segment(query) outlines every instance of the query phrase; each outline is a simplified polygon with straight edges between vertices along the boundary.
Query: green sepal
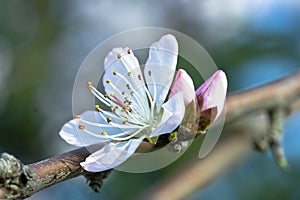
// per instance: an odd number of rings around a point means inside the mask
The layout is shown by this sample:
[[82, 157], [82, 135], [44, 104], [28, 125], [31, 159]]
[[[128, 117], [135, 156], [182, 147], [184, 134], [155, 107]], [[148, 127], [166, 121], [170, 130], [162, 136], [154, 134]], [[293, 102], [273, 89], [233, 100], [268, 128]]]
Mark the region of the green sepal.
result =
[[177, 140], [177, 136], [178, 132], [176, 131], [172, 132], [169, 136], [169, 141], [173, 141]]
[[160, 136], [155, 136], [157, 137], [150, 137], [152, 138], [148, 137], [147, 136], [148, 141], [152, 144], [156, 144], [157, 140], [158, 142], [158, 137]]

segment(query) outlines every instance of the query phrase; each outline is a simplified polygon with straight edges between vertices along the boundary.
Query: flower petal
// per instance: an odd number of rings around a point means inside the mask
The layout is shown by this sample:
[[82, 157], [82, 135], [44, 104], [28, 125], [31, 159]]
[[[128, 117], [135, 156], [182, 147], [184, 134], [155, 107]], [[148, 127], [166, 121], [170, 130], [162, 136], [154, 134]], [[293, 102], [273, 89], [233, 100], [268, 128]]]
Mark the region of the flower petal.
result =
[[128, 141], [124, 142], [114, 143], [110, 143], [86, 158], [85, 162], [80, 163], [83, 168], [87, 171], [94, 172], [98, 172], [107, 170], [115, 167], [126, 161], [136, 150], [143, 140], [143, 137], [142, 137], [138, 139], [132, 139]]
[[[134, 127], [131, 125], [126, 126], [121, 123], [121, 125], [118, 124], [124, 120], [122, 120], [113, 114], [109, 112], [101, 113], [93, 111], [86, 111], [78, 118], [73, 119], [64, 125], [59, 133], [60, 136], [68, 143], [77, 146], [86, 146], [98, 143], [102, 143], [104, 142], [111, 141], [114, 137], [118, 137], [118, 138], [127, 136], [131, 134], [139, 129], [138, 127]], [[107, 120], [107, 118], [109, 118], [109, 124]], [[115, 126], [120, 125], [117, 127]]]
[[171, 91], [169, 95], [169, 99], [170, 98], [174, 95], [179, 92], [181, 92], [183, 93], [184, 103], [186, 107], [190, 102], [196, 98], [194, 86], [193, 82], [191, 78], [185, 70], [181, 69], [179, 69], [176, 76], [172, 86]]
[[158, 106], [158, 109], [163, 104], [169, 91], [174, 75], [176, 67], [178, 52], [178, 43], [173, 35], [168, 34], [162, 37], [159, 41], [152, 44], [149, 51], [149, 56], [145, 66], [144, 74], [149, 92], [151, 93], [152, 97]]
[[[101, 131], [97, 131], [100, 133], [95, 132], [90, 128], [92, 127], [88, 127], [88, 131], [94, 133], [92, 134], [87, 133], [87, 126], [82, 123], [80, 123], [78, 119], [73, 119], [64, 125], [60, 131], [59, 134], [61, 137], [63, 139], [68, 143], [72, 145], [79, 146], [88, 146], [93, 144], [106, 142], [112, 140], [101, 135]], [[80, 128], [80, 127], [84, 127], [84, 130]], [[97, 128], [99, 127], [95, 127], [93, 128]]]
[[161, 122], [158, 126], [158, 127], [153, 130], [151, 136], [152, 137], [158, 136], [166, 133], [170, 133], [176, 129], [180, 124], [184, 116], [185, 111], [185, 107], [182, 93], [178, 92], [173, 96], [165, 103], [162, 105], [163, 111]]
[[198, 102], [203, 107], [200, 109], [205, 110], [213, 107], [217, 107], [217, 114], [216, 118], [220, 115], [223, 109], [225, 101], [227, 90], [227, 79], [225, 74], [222, 70], [218, 70], [206, 81], [197, 89], [196, 94], [198, 98]]
[[[122, 102], [126, 102], [126, 99], [129, 99], [135, 107], [142, 112], [147, 112], [146, 108], [149, 108], [148, 101], [145, 91], [146, 86], [143, 77], [140, 67], [139, 63], [132, 50], [128, 48], [115, 48], [105, 57], [104, 65], [105, 71], [103, 75], [103, 84], [105, 91], [114, 102], [117, 98], [119, 103]], [[114, 97], [110, 96], [112, 93]]]
[[64, 124], [59, 133], [59, 134], [61, 137], [63, 139], [68, 143], [72, 145], [79, 146], [84, 146], [94, 144], [96, 143], [98, 138], [94, 137], [95, 136], [88, 135], [83, 131], [79, 129], [78, 128], [76, 121], [76, 119], [74, 119]]

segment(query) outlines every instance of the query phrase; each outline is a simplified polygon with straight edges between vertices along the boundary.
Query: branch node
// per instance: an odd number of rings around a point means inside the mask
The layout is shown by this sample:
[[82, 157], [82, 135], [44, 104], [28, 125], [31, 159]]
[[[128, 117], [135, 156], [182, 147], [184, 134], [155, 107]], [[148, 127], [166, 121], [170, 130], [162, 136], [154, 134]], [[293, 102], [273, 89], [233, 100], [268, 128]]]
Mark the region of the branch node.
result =
[[286, 106], [279, 105], [279, 106], [273, 108], [268, 111], [268, 113], [270, 124], [269, 130], [264, 134], [258, 136], [254, 138], [254, 145], [255, 149], [262, 152], [266, 152], [267, 150], [271, 149], [274, 158], [276, 162], [283, 170], [287, 171], [289, 170], [289, 166], [286, 158], [284, 154], [284, 151], [281, 144], [283, 131], [282, 130], [282, 126], [289, 111]]
[[84, 174], [85, 179], [86, 178], [88, 185], [92, 188], [94, 192], [100, 192], [100, 190], [103, 184], [103, 180], [108, 177], [109, 173], [110, 175], [111, 170], [107, 170], [107, 171], [95, 173], [90, 172], [86, 172], [86, 174]]
[[14, 199], [26, 196], [26, 191], [30, 190], [32, 187], [28, 184], [33, 177], [33, 172], [20, 161], [13, 156], [7, 153], [2, 153], [0, 157], [0, 194], [1, 192], [0, 198], [13, 199]]

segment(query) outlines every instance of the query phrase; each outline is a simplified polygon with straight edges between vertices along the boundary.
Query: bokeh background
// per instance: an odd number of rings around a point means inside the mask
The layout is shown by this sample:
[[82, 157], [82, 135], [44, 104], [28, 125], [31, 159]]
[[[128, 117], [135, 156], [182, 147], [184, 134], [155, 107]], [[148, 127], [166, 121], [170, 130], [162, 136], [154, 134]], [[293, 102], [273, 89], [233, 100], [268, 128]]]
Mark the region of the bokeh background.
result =
[[[89, 0], [85, 1], [75, 0], [0, 0], [0, 152], [8, 152], [15, 155], [26, 163], [34, 162], [64, 152], [73, 148], [60, 139], [58, 133], [62, 124], [72, 118], [71, 102], [73, 82], [77, 71], [82, 61], [97, 44], [116, 33], [130, 29], [150, 26], [170, 28], [186, 34], [199, 42], [209, 53], [219, 68], [226, 72], [229, 80], [229, 91], [233, 92], [243, 90], [276, 79], [299, 69], [300, 57], [300, 1], [260, 0], [221, 1], [215, 0], [197, 1], [187, 0], [161, 1], [157, 0], [147, 1], [121, 1], [117, 0], [105, 1]], [[287, 174], [277, 167], [269, 154], [253, 153], [228, 170], [204, 190], [195, 194], [187, 199], [244, 199], [251, 200], [282, 199], [295, 200], [300, 198], [300, 124], [300, 113], [296, 113], [287, 119], [284, 128], [285, 135], [284, 142], [286, 153], [293, 170]], [[189, 157], [198, 155], [196, 150], [163, 170], [142, 174], [130, 174], [114, 171], [106, 181], [100, 193], [95, 193], [86, 185], [83, 176], [53, 186], [34, 195], [30, 200], [43, 199], [125, 199], [130, 199], [142, 192], [188, 160]]]

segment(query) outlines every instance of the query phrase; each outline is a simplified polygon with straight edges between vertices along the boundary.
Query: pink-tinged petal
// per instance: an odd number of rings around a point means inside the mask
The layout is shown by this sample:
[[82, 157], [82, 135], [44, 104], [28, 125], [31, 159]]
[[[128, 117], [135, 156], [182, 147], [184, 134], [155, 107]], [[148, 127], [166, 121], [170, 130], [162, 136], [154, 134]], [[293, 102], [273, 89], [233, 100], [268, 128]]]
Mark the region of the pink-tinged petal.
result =
[[202, 107], [201, 106], [201, 110], [205, 110], [213, 107], [217, 107], [217, 113], [216, 118], [220, 115], [223, 109], [225, 101], [227, 90], [227, 79], [225, 74], [222, 70], [218, 70], [206, 81], [197, 89], [196, 94], [198, 98], [198, 101]]
[[124, 162], [132, 155], [133, 155], [136, 150], [139, 146], [143, 140], [143, 137], [142, 137], [138, 139], [132, 139], [128, 141], [124, 142], [114, 143], [110, 143], [94, 153], [87, 157], [85, 161], [79, 164], [87, 171], [94, 172], [99, 172], [114, 168], [118, 166]]
[[161, 135], [166, 133], [170, 133], [176, 129], [180, 124], [184, 116], [185, 111], [185, 107], [183, 97], [181, 92], [178, 92], [178, 93], [171, 97], [167, 102], [162, 105], [163, 111], [161, 122], [152, 132], [151, 137], [153, 137]]
[[176, 76], [172, 86], [171, 91], [169, 95], [169, 99], [170, 98], [174, 95], [179, 92], [182, 92], [185, 106], [186, 106], [193, 100], [195, 100], [195, 91], [193, 82], [191, 78], [185, 70], [181, 69], [179, 69]]
[[176, 68], [178, 52], [178, 44], [176, 38], [172, 35], [169, 34], [162, 37], [159, 41], [152, 44], [149, 51], [149, 56], [146, 62], [144, 72], [145, 79], [150, 93], [153, 99], [156, 102], [158, 110], [164, 102], [166, 98], [173, 80]]

